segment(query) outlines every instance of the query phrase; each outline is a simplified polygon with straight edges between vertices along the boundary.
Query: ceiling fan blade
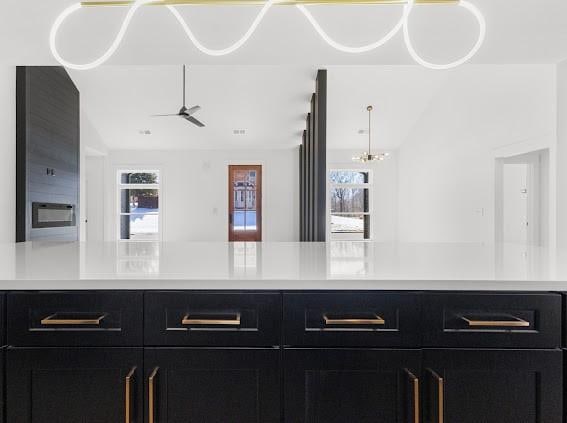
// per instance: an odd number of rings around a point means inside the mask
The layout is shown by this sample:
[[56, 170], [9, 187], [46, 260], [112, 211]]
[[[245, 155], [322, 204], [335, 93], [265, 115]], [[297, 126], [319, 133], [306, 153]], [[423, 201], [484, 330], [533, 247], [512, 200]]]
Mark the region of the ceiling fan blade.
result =
[[197, 112], [197, 111], [201, 110], [201, 107], [197, 105], [196, 106], [186, 109], [184, 113], [185, 115], [190, 116]]
[[151, 117], [167, 117], [180, 116], [179, 113], [174, 113], [176, 114], [163, 114], [151, 115]]
[[190, 122], [199, 127], [205, 127], [205, 125], [201, 122], [195, 118], [191, 116], [186, 116], [185, 119]]

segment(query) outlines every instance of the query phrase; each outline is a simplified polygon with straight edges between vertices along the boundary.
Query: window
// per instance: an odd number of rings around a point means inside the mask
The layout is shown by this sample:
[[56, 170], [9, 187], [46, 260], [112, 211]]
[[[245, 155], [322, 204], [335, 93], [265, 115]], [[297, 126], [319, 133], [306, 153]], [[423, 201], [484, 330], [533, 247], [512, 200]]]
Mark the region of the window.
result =
[[331, 191], [330, 194], [330, 224], [331, 240], [369, 240], [371, 237], [370, 225], [371, 217], [370, 194], [370, 179], [371, 175], [370, 171], [362, 170], [331, 170], [329, 175]]
[[138, 170], [134, 171], [126, 170], [119, 170], [118, 175], [118, 239], [122, 240], [141, 241], [148, 241], [159, 240], [160, 236], [160, 205], [159, 201], [160, 195], [160, 186], [159, 171], [153, 170]]

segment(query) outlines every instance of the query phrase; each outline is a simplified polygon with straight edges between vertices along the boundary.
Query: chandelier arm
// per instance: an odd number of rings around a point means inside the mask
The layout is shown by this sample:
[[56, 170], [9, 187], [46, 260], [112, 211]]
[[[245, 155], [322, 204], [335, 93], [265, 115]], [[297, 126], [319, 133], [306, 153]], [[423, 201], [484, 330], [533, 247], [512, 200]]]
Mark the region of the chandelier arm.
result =
[[419, 64], [427, 68], [438, 70], [444, 70], [457, 67], [469, 61], [479, 50], [483, 44], [486, 36], [486, 22], [484, 17], [480, 10], [474, 5], [466, 0], [461, 0], [458, 5], [470, 11], [477, 20], [479, 25], [479, 36], [473, 48], [463, 57], [457, 60], [447, 64], [437, 64], [426, 61], [419, 55], [413, 46], [409, 32], [409, 16], [406, 16], [403, 31], [405, 44], [412, 58]]
[[368, 116], [369, 125], [368, 128], [369, 128], [369, 132], [368, 151], [368, 155], [371, 156], [371, 117], [372, 110], [369, 106], [368, 111], [369, 118]]

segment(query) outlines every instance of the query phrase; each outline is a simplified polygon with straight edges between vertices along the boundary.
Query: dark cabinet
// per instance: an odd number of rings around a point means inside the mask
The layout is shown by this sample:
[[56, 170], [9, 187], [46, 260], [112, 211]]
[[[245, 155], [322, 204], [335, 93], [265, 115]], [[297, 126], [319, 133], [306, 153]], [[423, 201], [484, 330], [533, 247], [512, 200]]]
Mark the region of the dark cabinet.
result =
[[194, 292], [182, 291], [174, 292], [146, 292], [145, 299], [144, 326], [146, 345], [157, 346], [211, 346], [234, 347], [269, 347], [280, 344], [281, 320], [281, 295], [277, 293], [243, 292], [234, 293], [220, 292]]
[[424, 390], [423, 401], [424, 423], [562, 423], [562, 352], [558, 350], [448, 350], [423, 350], [423, 374], [422, 378]]
[[561, 346], [561, 327], [562, 303], [560, 295], [549, 293], [425, 293], [423, 297], [421, 324], [423, 328], [422, 346], [426, 347], [465, 348], [557, 348]]
[[545, 294], [342, 292], [192, 292], [93, 291], [51, 292], [9, 292], [6, 301], [0, 293], [0, 336], [6, 323], [7, 345], [0, 352], [0, 405], [7, 405], [0, 421], [12, 423], [563, 423], [564, 352], [559, 348], [562, 330], [559, 295]]
[[417, 350], [341, 349], [288, 349], [284, 351], [285, 368], [284, 373], [285, 423], [417, 423], [419, 419], [419, 385], [418, 376], [420, 372], [421, 352]]
[[281, 423], [280, 403], [281, 392], [280, 383], [280, 350], [275, 348], [267, 349], [147, 348], [145, 352], [145, 391], [147, 396], [146, 423]]
[[419, 345], [420, 331], [420, 296], [414, 293], [364, 292], [332, 292], [328, 293], [285, 293], [283, 297], [284, 307], [284, 344], [292, 346], [319, 347], [332, 347], [407, 348]]
[[7, 323], [7, 341], [9, 345], [24, 347], [66, 346], [70, 347], [111, 346], [140, 346], [143, 342], [143, 293], [135, 291], [87, 291], [83, 292], [17, 292], [8, 294], [7, 303], [8, 316]]
[[12, 348], [7, 350], [7, 405], [6, 409], [7, 421], [14, 423], [141, 423], [143, 418], [142, 410], [143, 391], [142, 376], [143, 352], [142, 348], [52, 348], [22, 349]]

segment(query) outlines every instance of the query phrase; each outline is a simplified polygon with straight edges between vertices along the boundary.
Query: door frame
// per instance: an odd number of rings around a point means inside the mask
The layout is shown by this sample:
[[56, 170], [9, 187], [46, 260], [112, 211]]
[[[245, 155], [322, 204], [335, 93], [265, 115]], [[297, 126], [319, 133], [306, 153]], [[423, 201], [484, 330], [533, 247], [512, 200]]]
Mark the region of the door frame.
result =
[[502, 243], [504, 227], [503, 198], [503, 176], [504, 166], [510, 164], [528, 164], [528, 180], [527, 184], [528, 194], [528, 246], [548, 246], [550, 241], [549, 226], [550, 222], [549, 215], [550, 208], [549, 185], [550, 154], [549, 149], [541, 149], [530, 152], [506, 157], [496, 158], [495, 193], [495, 243]]
[[[228, 238], [229, 242], [262, 242], [262, 224], [263, 216], [262, 212], [263, 206], [263, 195], [262, 191], [263, 187], [263, 163], [251, 164], [233, 164], [229, 163], [227, 169], [228, 207]], [[256, 198], [256, 224], [257, 228], [255, 233], [256, 235], [250, 239], [238, 240], [233, 239], [233, 233], [230, 215], [233, 210], [233, 195], [231, 173], [232, 175], [232, 169], [240, 169], [238, 168], [247, 169], [254, 169], [259, 177], [257, 177]]]

